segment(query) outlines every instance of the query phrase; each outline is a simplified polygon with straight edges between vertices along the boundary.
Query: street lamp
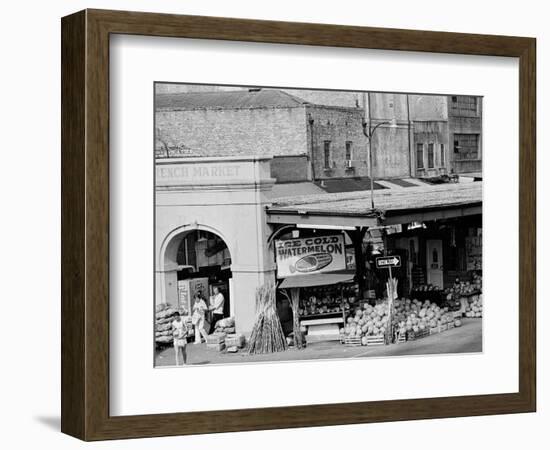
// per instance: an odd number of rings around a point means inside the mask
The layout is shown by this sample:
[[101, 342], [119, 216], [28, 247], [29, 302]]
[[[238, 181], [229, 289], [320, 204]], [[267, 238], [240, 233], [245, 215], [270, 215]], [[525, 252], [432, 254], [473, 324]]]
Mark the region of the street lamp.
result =
[[[384, 121], [377, 123], [373, 128], [372, 126], [370, 114], [370, 92], [365, 94], [364, 95], [364, 106], [365, 112], [364, 119], [362, 124], [363, 132], [367, 139], [367, 147], [369, 162], [369, 173], [371, 197], [371, 209], [374, 209], [374, 188], [373, 173], [372, 140], [377, 129], [382, 125], [389, 125], [393, 128], [397, 127], [395, 118], [390, 121]], [[367, 103], [367, 94], [369, 96], [369, 100]]]

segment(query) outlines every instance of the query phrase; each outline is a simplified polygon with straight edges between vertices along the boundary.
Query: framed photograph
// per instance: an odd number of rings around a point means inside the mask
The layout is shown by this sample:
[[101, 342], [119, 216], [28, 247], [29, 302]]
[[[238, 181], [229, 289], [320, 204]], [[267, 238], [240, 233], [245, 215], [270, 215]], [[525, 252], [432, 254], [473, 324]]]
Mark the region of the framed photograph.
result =
[[97, 10], [87, 10], [62, 18], [62, 431], [84, 441], [527, 412], [536, 410], [535, 121], [535, 39], [527, 38]]

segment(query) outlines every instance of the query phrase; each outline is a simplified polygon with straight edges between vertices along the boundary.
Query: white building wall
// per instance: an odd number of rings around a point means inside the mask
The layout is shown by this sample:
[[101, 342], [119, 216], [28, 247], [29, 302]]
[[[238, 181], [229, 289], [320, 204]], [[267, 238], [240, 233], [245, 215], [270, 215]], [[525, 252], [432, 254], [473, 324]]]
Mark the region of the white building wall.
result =
[[268, 203], [268, 194], [274, 182], [270, 177], [269, 157], [224, 157], [220, 158], [184, 158], [176, 160], [158, 160], [156, 167], [156, 207], [155, 241], [156, 275], [156, 303], [167, 302], [175, 304], [177, 300], [177, 265], [175, 257], [179, 243], [184, 235], [190, 230], [204, 230], [217, 234], [225, 241], [232, 258], [231, 302], [238, 332], [249, 333], [253, 326], [255, 314], [255, 290], [264, 282], [274, 280], [275, 268], [272, 253], [266, 248], [270, 229], [266, 221], [265, 207]]

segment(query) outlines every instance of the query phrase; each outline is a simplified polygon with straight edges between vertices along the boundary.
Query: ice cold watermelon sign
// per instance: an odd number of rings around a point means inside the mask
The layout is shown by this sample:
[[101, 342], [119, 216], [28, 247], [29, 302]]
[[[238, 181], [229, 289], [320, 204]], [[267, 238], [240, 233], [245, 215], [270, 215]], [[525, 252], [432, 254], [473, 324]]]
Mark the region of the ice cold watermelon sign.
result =
[[293, 276], [311, 274], [341, 270], [346, 268], [346, 260], [344, 238], [342, 234], [337, 235], [323, 236], [318, 237], [282, 240], [275, 241], [278, 278], [284, 278]]

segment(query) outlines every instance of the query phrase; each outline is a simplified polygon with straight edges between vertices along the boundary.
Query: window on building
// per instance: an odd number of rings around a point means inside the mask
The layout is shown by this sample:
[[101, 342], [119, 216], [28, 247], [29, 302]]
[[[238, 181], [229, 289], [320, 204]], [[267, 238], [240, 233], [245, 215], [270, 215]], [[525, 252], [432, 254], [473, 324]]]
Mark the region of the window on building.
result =
[[433, 143], [429, 143], [428, 146], [428, 168], [434, 168], [434, 145]]
[[479, 134], [454, 134], [454, 151], [456, 160], [475, 160], [479, 159]]
[[331, 156], [330, 147], [331, 141], [324, 141], [324, 165], [325, 169], [327, 169], [331, 168]]
[[478, 98], [474, 96], [453, 96], [451, 99], [451, 111], [453, 115], [458, 116], [477, 116], [478, 112]]
[[417, 146], [416, 155], [417, 169], [423, 169], [424, 167], [424, 159], [423, 144], [418, 142]]
[[440, 166], [444, 167], [446, 163], [445, 162], [445, 146], [444, 144], [440, 144]]
[[353, 159], [352, 150], [352, 142], [350, 141], [346, 141], [345, 146], [345, 157], [346, 161], [350, 161]]

